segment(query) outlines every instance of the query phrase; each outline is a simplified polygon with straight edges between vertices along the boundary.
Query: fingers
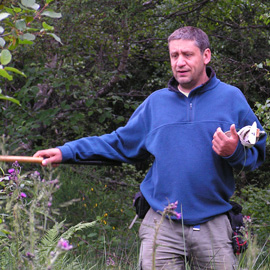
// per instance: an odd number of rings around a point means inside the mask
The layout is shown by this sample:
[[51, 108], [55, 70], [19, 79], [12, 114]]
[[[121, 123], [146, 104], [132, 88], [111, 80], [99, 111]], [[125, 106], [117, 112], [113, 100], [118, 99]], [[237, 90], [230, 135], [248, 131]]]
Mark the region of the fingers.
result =
[[235, 126], [235, 124], [232, 124], [230, 127], [231, 136], [235, 139], [237, 138], [238, 140], [238, 136]]
[[214, 136], [216, 139], [223, 140], [225, 139], [225, 135], [227, 137], [223, 131], [222, 131], [220, 127], [219, 126], [214, 134]]
[[233, 154], [238, 144], [238, 142], [239, 138], [234, 124], [232, 126], [231, 124], [230, 130], [231, 136], [228, 137], [221, 129], [220, 127], [217, 129], [213, 136], [212, 144], [212, 148], [218, 155], [223, 156], [229, 156]]
[[42, 157], [45, 159], [42, 162], [42, 166], [47, 166], [49, 164], [54, 164], [61, 163], [62, 159], [62, 155], [61, 151], [57, 148], [50, 148], [52, 149], [43, 150], [39, 151], [34, 154], [34, 157]]
[[215, 152], [220, 155], [221, 151], [222, 148], [225, 142], [228, 138], [223, 132], [220, 127], [219, 127], [214, 134], [213, 137], [212, 143], [212, 147]]

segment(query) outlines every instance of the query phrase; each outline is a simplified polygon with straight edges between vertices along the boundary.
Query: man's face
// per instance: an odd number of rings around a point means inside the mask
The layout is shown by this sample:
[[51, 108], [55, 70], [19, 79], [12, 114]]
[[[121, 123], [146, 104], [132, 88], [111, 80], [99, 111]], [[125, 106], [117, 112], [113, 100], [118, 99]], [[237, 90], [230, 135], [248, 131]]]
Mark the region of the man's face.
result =
[[190, 40], [183, 40], [179, 39], [170, 41], [169, 46], [169, 50], [172, 70], [175, 78], [178, 81], [180, 89], [184, 91], [189, 92], [196, 87], [206, 82], [208, 79], [206, 72], [206, 66], [210, 61], [211, 57], [211, 53], [210, 49], [206, 49], [202, 54], [200, 50], [196, 45], [194, 41]]

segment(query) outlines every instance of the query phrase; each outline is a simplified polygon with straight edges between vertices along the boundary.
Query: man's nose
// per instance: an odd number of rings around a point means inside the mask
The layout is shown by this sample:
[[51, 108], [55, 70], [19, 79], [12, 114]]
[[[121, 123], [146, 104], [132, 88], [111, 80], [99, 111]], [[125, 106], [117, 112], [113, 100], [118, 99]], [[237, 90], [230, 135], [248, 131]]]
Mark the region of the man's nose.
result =
[[177, 66], [184, 66], [186, 63], [184, 57], [180, 55], [177, 60]]

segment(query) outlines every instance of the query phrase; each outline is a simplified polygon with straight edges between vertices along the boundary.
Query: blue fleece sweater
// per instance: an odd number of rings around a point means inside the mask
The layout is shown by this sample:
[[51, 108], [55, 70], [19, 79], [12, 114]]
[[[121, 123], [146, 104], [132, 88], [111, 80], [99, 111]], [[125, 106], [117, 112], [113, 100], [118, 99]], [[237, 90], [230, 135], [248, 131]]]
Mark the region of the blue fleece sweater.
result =
[[177, 84], [174, 78], [170, 80], [169, 87], [154, 92], [140, 105], [131, 117], [126, 125], [109, 134], [98, 137], [88, 137], [67, 143], [63, 146], [59, 147], [63, 156], [63, 161], [74, 160], [79, 160], [102, 157], [130, 163], [146, 158], [151, 154], [155, 157], [154, 162], [141, 185], [141, 191], [153, 209], [162, 211], [168, 203], [178, 201], [178, 212], [182, 212], [185, 225], [201, 224], [231, 209], [229, 202], [235, 188], [235, 181], [233, 175], [233, 169], [243, 170], [252, 170], [257, 168], [263, 161], [265, 157], [265, 148], [266, 136], [260, 139], [255, 146], [249, 149], [243, 147], [240, 142], [232, 155], [224, 158], [216, 154], [212, 149], [212, 143], [213, 135], [219, 126], [224, 132], [230, 129], [231, 124], [235, 124], [237, 130], [256, 121], [260, 130], [262, 127], [240, 90], [217, 79], [213, 71], [208, 67], [210, 79], [206, 84], [192, 90], [188, 97], [177, 91]]

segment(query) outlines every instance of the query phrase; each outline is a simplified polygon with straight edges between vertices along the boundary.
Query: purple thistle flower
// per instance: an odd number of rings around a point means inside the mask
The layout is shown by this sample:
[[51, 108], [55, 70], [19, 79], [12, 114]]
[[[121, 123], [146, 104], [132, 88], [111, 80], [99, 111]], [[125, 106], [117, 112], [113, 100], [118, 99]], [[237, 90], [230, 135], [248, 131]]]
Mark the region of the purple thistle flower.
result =
[[49, 184], [55, 185], [59, 183], [59, 181], [60, 180], [57, 179], [49, 181]]
[[178, 204], [178, 201], [174, 202], [176, 203], [170, 203], [164, 210], [169, 212], [176, 209]]
[[57, 247], [63, 250], [66, 250], [67, 251], [73, 248], [73, 246], [71, 245], [69, 245], [69, 241], [62, 238], [58, 241]]
[[169, 216], [174, 216], [177, 218], [175, 219], [180, 219], [181, 217], [181, 213], [179, 213], [176, 211], [174, 210], [177, 209], [178, 203], [178, 201], [174, 202], [176, 203], [170, 203], [164, 210], [165, 213]]
[[178, 201], [174, 202], [176, 203], [171, 203], [170, 206], [171, 209], [176, 209], [178, 205]]
[[19, 161], [15, 161], [12, 165], [14, 166], [12, 167], [20, 167], [19, 163], [17, 162]]
[[8, 170], [8, 173], [12, 174], [15, 173], [15, 169], [13, 168], [12, 168]]
[[18, 178], [18, 176], [20, 172], [16, 166], [14, 169], [14, 164], [16, 163], [13, 163], [13, 168], [12, 168], [8, 170], [9, 176], [8, 175], [9, 179], [9, 180], [13, 180], [13, 181], [17, 182]]
[[26, 198], [28, 196], [23, 192], [21, 192], [20, 197], [21, 198]]
[[27, 252], [26, 255], [29, 259], [31, 259], [35, 257], [35, 255], [29, 252]]

